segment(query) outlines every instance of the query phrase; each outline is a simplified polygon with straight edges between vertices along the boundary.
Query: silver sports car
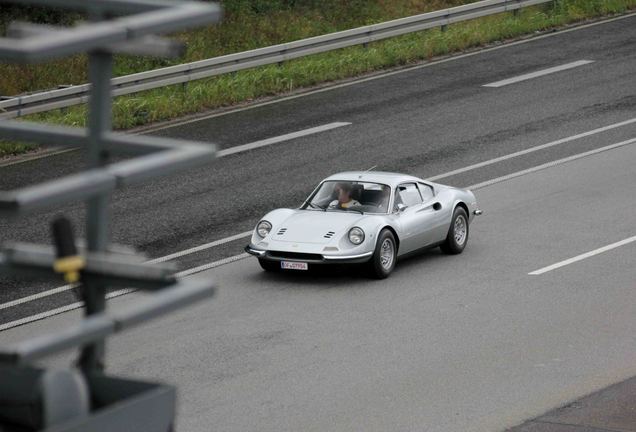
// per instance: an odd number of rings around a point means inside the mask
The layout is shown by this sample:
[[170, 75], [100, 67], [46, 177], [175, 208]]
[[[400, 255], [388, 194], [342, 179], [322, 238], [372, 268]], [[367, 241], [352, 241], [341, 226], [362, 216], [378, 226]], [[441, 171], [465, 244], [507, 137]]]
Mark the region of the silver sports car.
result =
[[384, 172], [344, 172], [325, 178], [298, 209], [277, 209], [268, 213], [259, 221], [245, 250], [256, 257], [264, 270], [275, 271], [283, 269], [296, 270], [308, 270], [311, 266], [332, 263], [364, 263], [375, 278], [386, 278], [394, 268], [397, 258], [423, 248], [439, 246], [445, 253], [460, 254], [467, 244], [470, 222], [480, 213], [473, 192], [426, 181], [409, 175]]

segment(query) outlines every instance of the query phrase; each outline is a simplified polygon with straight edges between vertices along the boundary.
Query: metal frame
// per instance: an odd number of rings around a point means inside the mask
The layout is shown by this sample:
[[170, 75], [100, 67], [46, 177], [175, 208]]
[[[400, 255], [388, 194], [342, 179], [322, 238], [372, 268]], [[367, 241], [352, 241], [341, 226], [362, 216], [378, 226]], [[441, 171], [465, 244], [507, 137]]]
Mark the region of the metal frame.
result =
[[[365, 45], [371, 42], [437, 27], [444, 29], [450, 24], [495, 14], [509, 12], [515, 12], [522, 8], [539, 4], [548, 3], [555, 0], [485, 0], [465, 5], [329, 34], [272, 46], [169, 67], [118, 77], [111, 80], [113, 95], [123, 95], [191, 81], [260, 66], [279, 63], [301, 57], [355, 45]], [[85, 103], [90, 87], [89, 83], [60, 89], [11, 98], [0, 102], [0, 118], [12, 118], [34, 113]], [[66, 3], [62, 0], [56, 0], [56, 3]], [[38, 0], [42, 3], [48, 3], [44, 0]]]
[[[92, 400], [102, 398], [107, 402], [86, 414], [64, 408], [64, 384], [42, 378], [30, 399], [25, 401], [22, 394], [3, 393], [0, 403], [0, 430], [4, 428], [3, 419], [13, 423], [20, 414], [10, 413], [10, 418], [1, 417], [11, 411], [11, 404], [30, 405], [33, 410], [47, 411], [43, 406], [56, 410], [54, 417], [39, 416], [37, 428], [49, 431], [101, 430], [170, 430], [174, 412], [174, 388], [103, 376], [105, 337], [214, 294], [214, 282], [208, 279], [176, 279], [171, 264], [144, 264], [145, 258], [112, 246], [109, 239], [110, 197], [115, 189], [176, 171], [201, 165], [215, 158], [215, 145], [142, 136], [133, 137], [112, 132], [112, 97], [111, 80], [113, 51], [120, 50], [121, 46], [133, 53], [173, 55], [179, 46], [152, 35], [218, 21], [221, 12], [217, 4], [152, 0], [13, 0], [23, 4], [38, 4], [86, 9], [93, 23], [64, 30], [22, 25], [21, 40], [0, 39], [0, 60], [29, 63], [88, 51], [90, 86], [88, 129], [79, 129], [5, 120], [0, 120], [0, 137], [49, 145], [86, 147], [88, 170], [55, 180], [10, 191], [0, 191], [0, 217], [16, 217], [48, 207], [85, 199], [87, 207], [87, 233], [86, 246], [75, 244], [68, 220], [55, 221], [56, 248], [26, 244], [5, 244], [0, 251], [0, 270], [54, 276], [58, 270], [68, 276], [81, 277], [81, 291], [85, 307], [85, 318], [76, 325], [54, 334], [39, 337], [0, 349], [0, 382], [8, 380], [14, 389], [34, 381], [28, 377], [53, 376], [30, 366], [34, 361], [66, 349], [82, 347], [78, 363], [83, 375], [75, 381], [89, 389]], [[156, 292], [150, 299], [114, 313], [106, 313], [106, 290], [112, 287], [133, 287]], [[109, 153], [119, 151], [139, 156], [109, 165]], [[32, 429], [34, 421], [27, 410], [23, 421]]]

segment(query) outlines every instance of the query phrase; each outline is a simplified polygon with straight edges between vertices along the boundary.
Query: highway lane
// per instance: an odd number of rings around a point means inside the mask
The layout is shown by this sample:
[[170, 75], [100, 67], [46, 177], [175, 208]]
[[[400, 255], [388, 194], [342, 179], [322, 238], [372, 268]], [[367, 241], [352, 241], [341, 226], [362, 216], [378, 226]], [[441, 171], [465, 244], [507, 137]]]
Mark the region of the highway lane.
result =
[[[608, 23], [350, 85], [286, 101], [156, 131], [158, 135], [215, 141], [227, 148], [334, 122], [352, 122], [349, 126], [228, 157], [200, 169], [115, 194], [113, 201], [113, 234], [115, 241], [134, 245], [154, 258], [249, 230], [262, 214], [273, 207], [298, 205], [319, 179], [338, 170], [371, 168], [400, 171], [428, 177], [471, 164], [632, 118], [636, 101], [633, 84], [635, 17]], [[633, 124], [443, 180], [450, 184], [464, 186], [547, 161], [634, 137], [635, 128]], [[77, 170], [82, 156], [77, 152], [0, 169], [3, 190]], [[47, 222], [58, 210], [12, 223], [0, 221], [0, 239], [48, 242]], [[487, 83], [581, 58], [595, 60], [589, 65], [496, 89], [481, 87]], [[242, 240], [177, 260], [182, 270], [241, 252]], [[69, 293], [16, 309], [1, 311], [0, 320], [5, 322], [75, 301]], [[54, 287], [49, 283], [25, 284], [3, 278], [0, 304]], [[82, 236], [83, 207], [77, 204], [66, 211], [77, 223]]]
[[[0, 331], [21, 324], [23, 318], [27, 320], [41, 319], [40, 312], [45, 311], [46, 316], [66, 310], [67, 306], [78, 301], [73, 291], [62, 286], [51, 290], [45, 291], [0, 304], [0, 310], [7, 311], [4, 320], [0, 324]], [[498, 159], [482, 162], [480, 167], [468, 166], [452, 172], [448, 175], [436, 176], [446, 182], [463, 187], [493, 181], [492, 175], [493, 167], [500, 163], [502, 158], [512, 167], [518, 168], [515, 173], [540, 168], [544, 162], [554, 164], [554, 159], [547, 154], [541, 154], [543, 149], [535, 151], [536, 147], [522, 151], [526, 154], [511, 153]], [[250, 231], [218, 241], [213, 242], [162, 257], [160, 261], [177, 259], [181, 267], [188, 269], [180, 273], [189, 274], [224, 264], [228, 259], [222, 257], [233, 254], [229, 259], [239, 258], [243, 246]], [[586, 133], [591, 134], [583, 138], [579, 135], [568, 138], [572, 141], [564, 144], [562, 140], [544, 144], [538, 147], [557, 145], [574, 145], [578, 151], [573, 157], [577, 157], [593, 152], [633, 142], [636, 138], [614, 142], [626, 132], [617, 133], [610, 133], [597, 129]], [[613, 144], [598, 148], [599, 138]], [[205, 264], [200, 265], [196, 263], [202, 256], [206, 257]], [[34, 284], [29, 287], [33, 290], [39, 289], [38, 285]], [[613, 126], [623, 127], [625, 122]], [[635, 123], [636, 119], [632, 119], [628, 123]], [[591, 151], [583, 151], [591, 147]], [[195, 251], [202, 248], [200, 252]]]
[[[390, 280], [373, 282], [345, 272], [316, 275], [295, 274], [273, 275], [262, 272], [254, 259], [244, 260], [198, 275], [218, 279], [219, 296], [208, 302], [115, 338], [109, 343], [108, 362], [110, 372], [132, 376], [162, 379], [179, 385], [181, 402], [177, 426], [179, 430], [252, 430], [267, 431], [360, 430], [495, 431], [510, 427], [578, 397], [636, 374], [635, 315], [636, 242], [538, 276], [527, 275], [533, 270], [634, 235], [633, 219], [636, 143], [568, 162], [476, 190], [476, 194], [486, 214], [472, 225], [470, 242], [463, 255], [447, 256], [434, 250], [400, 262]], [[79, 317], [75, 312], [0, 333], [1, 345], [69, 325]], [[134, 293], [130, 298], [112, 300], [113, 309], [141, 296]], [[67, 364], [68, 356], [52, 359], [51, 365]]]

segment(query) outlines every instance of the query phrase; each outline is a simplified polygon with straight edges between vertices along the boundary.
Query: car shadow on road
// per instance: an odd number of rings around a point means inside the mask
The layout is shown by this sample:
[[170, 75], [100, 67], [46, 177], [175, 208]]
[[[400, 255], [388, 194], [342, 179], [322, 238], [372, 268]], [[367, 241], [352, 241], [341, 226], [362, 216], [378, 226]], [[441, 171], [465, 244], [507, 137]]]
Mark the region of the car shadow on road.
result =
[[396, 265], [392, 275], [387, 279], [378, 280], [371, 276], [366, 266], [362, 264], [319, 265], [311, 267], [308, 271], [289, 270], [273, 272], [256, 271], [246, 277], [255, 284], [270, 283], [275, 283], [280, 287], [294, 287], [328, 289], [349, 289], [354, 287], [383, 286], [394, 278], [399, 277], [400, 273], [408, 272], [417, 267], [428, 266], [441, 259], [449, 257], [436, 248], [416, 252], [400, 259]]

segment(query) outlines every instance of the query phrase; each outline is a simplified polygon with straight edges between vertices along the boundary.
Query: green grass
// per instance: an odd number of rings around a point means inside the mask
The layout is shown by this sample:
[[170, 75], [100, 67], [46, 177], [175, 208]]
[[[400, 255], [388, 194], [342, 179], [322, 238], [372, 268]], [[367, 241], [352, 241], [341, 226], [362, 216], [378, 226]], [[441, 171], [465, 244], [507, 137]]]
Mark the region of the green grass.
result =
[[[437, 56], [481, 46], [499, 40], [509, 39], [591, 18], [613, 14], [624, 13], [636, 7], [636, 0], [558, 0], [553, 3], [521, 10], [518, 15], [502, 14], [451, 25], [445, 32], [434, 29], [377, 42], [365, 47], [352, 47], [290, 61], [280, 65], [272, 65], [192, 82], [186, 85], [175, 85], [132, 95], [116, 97], [113, 107], [113, 121], [115, 129], [125, 129], [270, 96], [283, 94], [322, 83], [353, 77], [396, 66], [414, 64]], [[204, 29], [178, 36], [189, 41], [189, 61], [198, 56], [209, 57], [216, 55], [210, 48], [226, 43], [225, 48], [235, 51], [262, 46], [263, 41], [291, 40], [311, 36], [313, 32], [324, 33], [335, 30], [326, 17], [313, 15], [315, 11], [306, 11], [304, 15], [292, 21], [288, 10], [275, 12], [268, 22], [257, 15], [252, 23], [259, 22], [261, 27], [247, 30], [253, 38], [235, 35], [225, 35], [226, 40], [208, 40], [212, 30]], [[377, 7], [368, 9], [368, 16], [351, 17], [347, 28], [369, 23], [364, 21], [381, 21], [414, 13], [412, 7], [416, 0], [394, 0], [390, 2], [357, 0]], [[31, 120], [75, 126], [86, 126], [86, 106], [75, 107], [27, 116]], [[143, 58], [133, 67], [130, 63], [120, 62], [116, 73], [124, 74], [150, 67]], [[293, 22], [284, 29], [279, 28], [280, 18]], [[235, 37], [241, 41], [240, 48], [230, 46]], [[448, 7], [448, 2], [436, 2], [437, 8]], [[390, 11], [379, 6], [389, 4]], [[308, 21], [320, 21], [309, 26]], [[248, 40], [254, 46], [245, 46]]]
[[0, 161], [4, 158], [17, 155], [23, 154], [37, 149], [37, 146], [32, 144], [12, 142], [4, 142], [0, 141]]

